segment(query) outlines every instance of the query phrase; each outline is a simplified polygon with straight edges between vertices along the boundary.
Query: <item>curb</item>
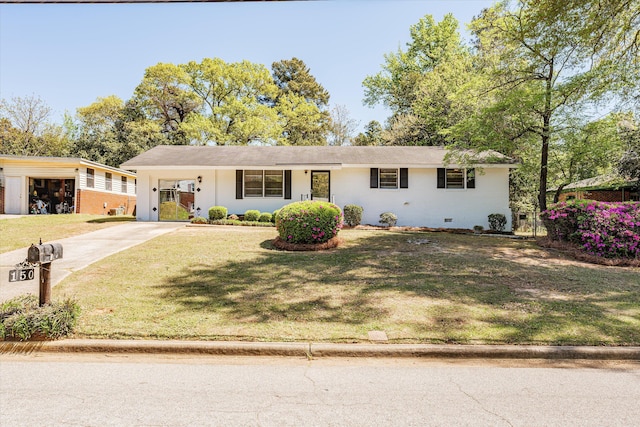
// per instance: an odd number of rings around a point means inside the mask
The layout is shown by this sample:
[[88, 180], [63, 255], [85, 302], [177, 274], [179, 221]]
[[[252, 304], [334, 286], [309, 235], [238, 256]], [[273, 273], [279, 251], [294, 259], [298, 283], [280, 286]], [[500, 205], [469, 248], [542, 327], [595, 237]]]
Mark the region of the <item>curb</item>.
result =
[[142, 340], [86, 340], [73, 340], [18, 342], [0, 342], [0, 354], [63, 353], [114, 353], [246, 356], [278, 356], [312, 358], [335, 357], [388, 358], [486, 359], [613, 360], [640, 361], [640, 347], [547, 346], [487, 345], [443, 345], [421, 344], [359, 344], [297, 343], [267, 343], [212, 341], [164, 341]]

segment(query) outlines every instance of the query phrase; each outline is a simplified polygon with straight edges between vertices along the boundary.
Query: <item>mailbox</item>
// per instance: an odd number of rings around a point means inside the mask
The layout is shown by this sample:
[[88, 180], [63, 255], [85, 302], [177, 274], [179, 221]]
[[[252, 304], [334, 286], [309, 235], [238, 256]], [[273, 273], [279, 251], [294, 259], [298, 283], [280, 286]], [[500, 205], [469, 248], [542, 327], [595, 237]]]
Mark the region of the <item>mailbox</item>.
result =
[[59, 243], [53, 243], [49, 244], [32, 245], [28, 250], [28, 262], [33, 263], [48, 263], [54, 260], [59, 259], [63, 257], [63, 246]]

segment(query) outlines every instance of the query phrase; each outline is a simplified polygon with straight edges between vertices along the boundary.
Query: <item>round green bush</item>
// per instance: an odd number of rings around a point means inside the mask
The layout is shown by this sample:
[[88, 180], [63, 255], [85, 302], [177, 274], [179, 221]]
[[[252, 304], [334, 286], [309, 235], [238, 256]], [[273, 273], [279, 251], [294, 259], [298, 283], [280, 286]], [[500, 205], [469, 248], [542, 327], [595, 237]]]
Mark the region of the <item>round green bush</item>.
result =
[[228, 211], [226, 207], [222, 206], [214, 206], [210, 208], [209, 209], [209, 219], [212, 220], [216, 220], [225, 219]]
[[258, 219], [259, 222], [271, 222], [272, 220], [272, 214], [268, 212], [265, 212], [261, 213]]
[[495, 213], [488, 215], [488, 219], [489, 225], [491, 230], [500, 232], [504, 231], [507, 221], [506, 216], [499, 213]]
[[258, 210], [247, 210], [244, 214], [244, 220], [247, 221], [258, 221], [260, 216], [260, 211]]
[[277, 214], [276, 225], [280, 239], [288, 243], [311, 244], [323, 243], [336, 236], [343, 225], [343, 215], [341, 209], [334, 204], [326, 202], [310, 201], [301, 201], [292, 203], [283, 207]]
[[352, 204], [344, 206], [344, 217], [345, 223], [352, 227], [355, 226], [360, 225], [362, 220], [363, 208], [360, 206]]
[[389, 227], [394, 227], [396, 224], [398, 219], [396, 214], [395, 214], [391, 212], [387, 212], [380, 214], [380, 219], [379, 221], [380, 223]]

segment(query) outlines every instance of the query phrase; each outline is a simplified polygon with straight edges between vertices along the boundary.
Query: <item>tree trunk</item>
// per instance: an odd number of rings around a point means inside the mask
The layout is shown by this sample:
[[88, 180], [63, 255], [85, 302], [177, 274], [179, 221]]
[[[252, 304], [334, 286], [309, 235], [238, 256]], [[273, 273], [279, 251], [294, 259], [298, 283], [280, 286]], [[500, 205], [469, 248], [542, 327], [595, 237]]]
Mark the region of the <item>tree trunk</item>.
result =
[[543, 114], [542, 144], [541, 151], [540, 181], [539, 186], [539, 195], [538, 197], [540, 212], [547, 210], [546, 196], [548, 169], [548, 156], [550, 136], [550, 124], [552, 112], [551, 104], [552, 92], [552, 81], [554, 74], [554, 64], [552, 59], [549, 65], [549, 71], [546, 78], [545, 103]]

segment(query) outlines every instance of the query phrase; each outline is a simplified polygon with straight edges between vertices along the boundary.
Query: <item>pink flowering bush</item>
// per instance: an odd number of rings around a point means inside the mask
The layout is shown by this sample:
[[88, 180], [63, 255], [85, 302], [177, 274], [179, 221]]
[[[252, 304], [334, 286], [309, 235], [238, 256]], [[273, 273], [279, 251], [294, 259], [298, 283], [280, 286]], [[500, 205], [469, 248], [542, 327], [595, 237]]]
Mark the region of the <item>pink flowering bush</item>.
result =
[[295, 202], [285, 206], [278, 211], [276, 218], [276, 226], [280, 239], [289, 243], [297, 243], [306, 244], [323, 243], [336, 236], [343, 225], [343, 215], [341, 209], [334, 204], [326, 202], [310, 201], [304, 201], [300, 202]]
[[553, 240], [568, 241], [579, 245], [588, 253], [602, 257], [611, 258], [629, 258], [640, 259], [640, 203], [635, 202], [617, 203], [608, 203], [582, 200], [554, 205], [540, 214], [547, 229], [548, 237]]

